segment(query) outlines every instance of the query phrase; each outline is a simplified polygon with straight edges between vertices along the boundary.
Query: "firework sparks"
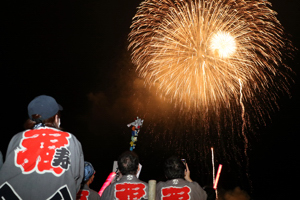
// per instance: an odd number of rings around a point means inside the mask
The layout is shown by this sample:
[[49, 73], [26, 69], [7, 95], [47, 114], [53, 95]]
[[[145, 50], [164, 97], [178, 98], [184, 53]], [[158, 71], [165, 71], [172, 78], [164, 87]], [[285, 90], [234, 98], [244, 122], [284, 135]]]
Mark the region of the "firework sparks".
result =
[[[135, 66], [140, 77], [144, 79], [146, 85], [157, 90], [158, 95], [171, 102], [179, 109], [175, 109], [171, 119], [166, 124], [172, 135], [172, 144], [184, 152], [195, 151], [195, 146], [189, 144], [191, 143], [198, 145], [197, 151], [202, 159], [207, 153], [206, 145], [214, 146], [223, 154], [220, 158], [235, 159], [240, 168], [245, 164], [248, 178], [248, 139], [246, 134], [247, 128], [253, 130], [251, 125], [256, 122], [265, 123], [265, 117], [269, 118], [269, 112], [278, 107], [277, 102], [280, 93], [289, 94], [289, 86], [291, 69], [283, 62], [286, 57], [291, 57], [294, 48], [291, 42], [286, 36], [283, 27], [277, 19], [276, 12], [271, 9], [271, 4], [266, 0], [145, 0], [140, 5], [131, 25], [131, 31], [128, 37], [132, 61]], [[184, 138], [194, 138], [184, 144]], [[242, 147], [241, 139], [245, 143]], [[245, 155], [246, 159], [240, 159]]]
[[[288, 92], [288, 84], [285, 74], [281, 72], [280, 68], [289, 69], [282, 63], [283, 50], [288, 51], [292, 49], [292, 45], [284, 36], [283, 28], [276, 18], [276, 13], [268, 7], [272, 5], [267, 1], [223, 0], [162, 0], [144, 0], [133, 19], [129, 36], [129, 47], [132, 51], [132, 60], [135, 65], [140, 76], [145, 79], [145, 83], [150, 86], [156, 85], [159, 94], [184, 109], [189, 111], [193, 110], [206, 112], [208, 108], [213, 109], [218, 114], [223, 107], [232, 109], [240, 106], [240, 97], [251, 105], [257, 116], [264, 115], [268, 107], [272, 108], [271, 103], [277, 100], [277, 91]], [[240, 85], [243, 85], [242, 95], [240, 91]]]
[[219, 32], [215, 34], [214, 34], [211, 39], [210, 49], [215, 53], [221, 58], [226, 58], [230, 57], [234, 54], [236, 50], [236, 46], [235, 39], [227, 32]]

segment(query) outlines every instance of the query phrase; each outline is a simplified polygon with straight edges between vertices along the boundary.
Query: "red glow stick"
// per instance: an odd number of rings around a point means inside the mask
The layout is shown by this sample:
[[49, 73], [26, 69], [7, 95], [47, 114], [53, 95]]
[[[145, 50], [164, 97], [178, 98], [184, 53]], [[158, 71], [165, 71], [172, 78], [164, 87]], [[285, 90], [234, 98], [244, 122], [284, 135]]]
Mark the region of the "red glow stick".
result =
[[219, 164], [218, 170], [215, 182], [213, 188], [216, 189], [217, 187], [218, 182], [220, 175], [222, 167], [222, 166], [223, 165]]
[[116, 175], [116, 173], [115, 172], [111, 172], [107, 178], [105, 182], [98, 193], [101, 197], [102, 195], [102, 194], [107, 186], [110, 185], [110, 184]]

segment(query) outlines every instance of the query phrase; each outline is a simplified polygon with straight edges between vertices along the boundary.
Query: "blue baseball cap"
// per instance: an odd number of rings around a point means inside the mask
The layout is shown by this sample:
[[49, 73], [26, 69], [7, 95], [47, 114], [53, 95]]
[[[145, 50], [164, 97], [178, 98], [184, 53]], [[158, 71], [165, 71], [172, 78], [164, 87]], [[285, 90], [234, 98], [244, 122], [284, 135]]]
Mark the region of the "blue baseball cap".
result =
[[95, 172], [94, 168], [93, 168], [92, 164], [86, 161], [84, 163], [84, 182], [90, 179]]
[[28, 114], [30, 119], [32, 119], [32, 115], [33, 115], [37, 114], [41, 116], [41, 120], [45, 120], [53, 116], [58, 113], [59, 110], [63, 110], [63, 107], [57, 103], [55, 99], [53, 97], [45, 95], [41, 95], [36, 97], [29, 103], [28, 108]]

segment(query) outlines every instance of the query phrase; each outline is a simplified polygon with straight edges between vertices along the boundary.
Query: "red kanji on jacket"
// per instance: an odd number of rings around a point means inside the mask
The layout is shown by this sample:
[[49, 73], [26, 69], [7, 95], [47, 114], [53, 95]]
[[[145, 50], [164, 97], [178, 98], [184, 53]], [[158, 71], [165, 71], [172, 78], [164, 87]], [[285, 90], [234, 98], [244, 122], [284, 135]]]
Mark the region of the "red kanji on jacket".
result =
[[140, 183], [119, 183], [121, 184], [116, 184], [115, 189], [116, 189], [115, 194], [116, 198], [119, 200], [138, 200], [142, 198], [146, 194], [145, 189], [146, 186], [144, 184]]
[[189, 187], [185, 186], [186, 187], [170, 187], [162, 188], [161, 193], [162, 191], [162, 199], [165, 200], [172, 200], [177, 199], [184, 200], [188, 200], [190, 199], [190, 195], [189, 194], [191, 190]]
[[70, 152], [67, 148], [69, 145], [69, 138], [71, 137], [69, 133], [50, 128], [42, 128], [40, 129], [35, 129], [24, 132], [22, 140], [20, 141], [20, 145], [21, 149], [16, 150], [15, 164], [22, 169], [22, 172], [28, 174], [33, 172], [42, 173], [50, 172], [59, 177], [63, 172], [69, 168], [70, 162]]
[[88, 200], [89, 192], [88, 190], [81, 190], [77, 193], [77, 197], [76, 198], [80, 200]]

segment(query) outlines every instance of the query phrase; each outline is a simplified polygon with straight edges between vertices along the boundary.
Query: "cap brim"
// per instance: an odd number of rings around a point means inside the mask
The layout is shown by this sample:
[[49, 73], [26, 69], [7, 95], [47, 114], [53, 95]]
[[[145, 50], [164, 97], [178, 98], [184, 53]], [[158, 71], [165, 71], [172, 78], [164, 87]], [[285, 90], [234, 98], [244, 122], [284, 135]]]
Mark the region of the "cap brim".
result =
[[59, 104], [58, 103], [59, 110], [62, 111], [63, 109], [63, 107]]

